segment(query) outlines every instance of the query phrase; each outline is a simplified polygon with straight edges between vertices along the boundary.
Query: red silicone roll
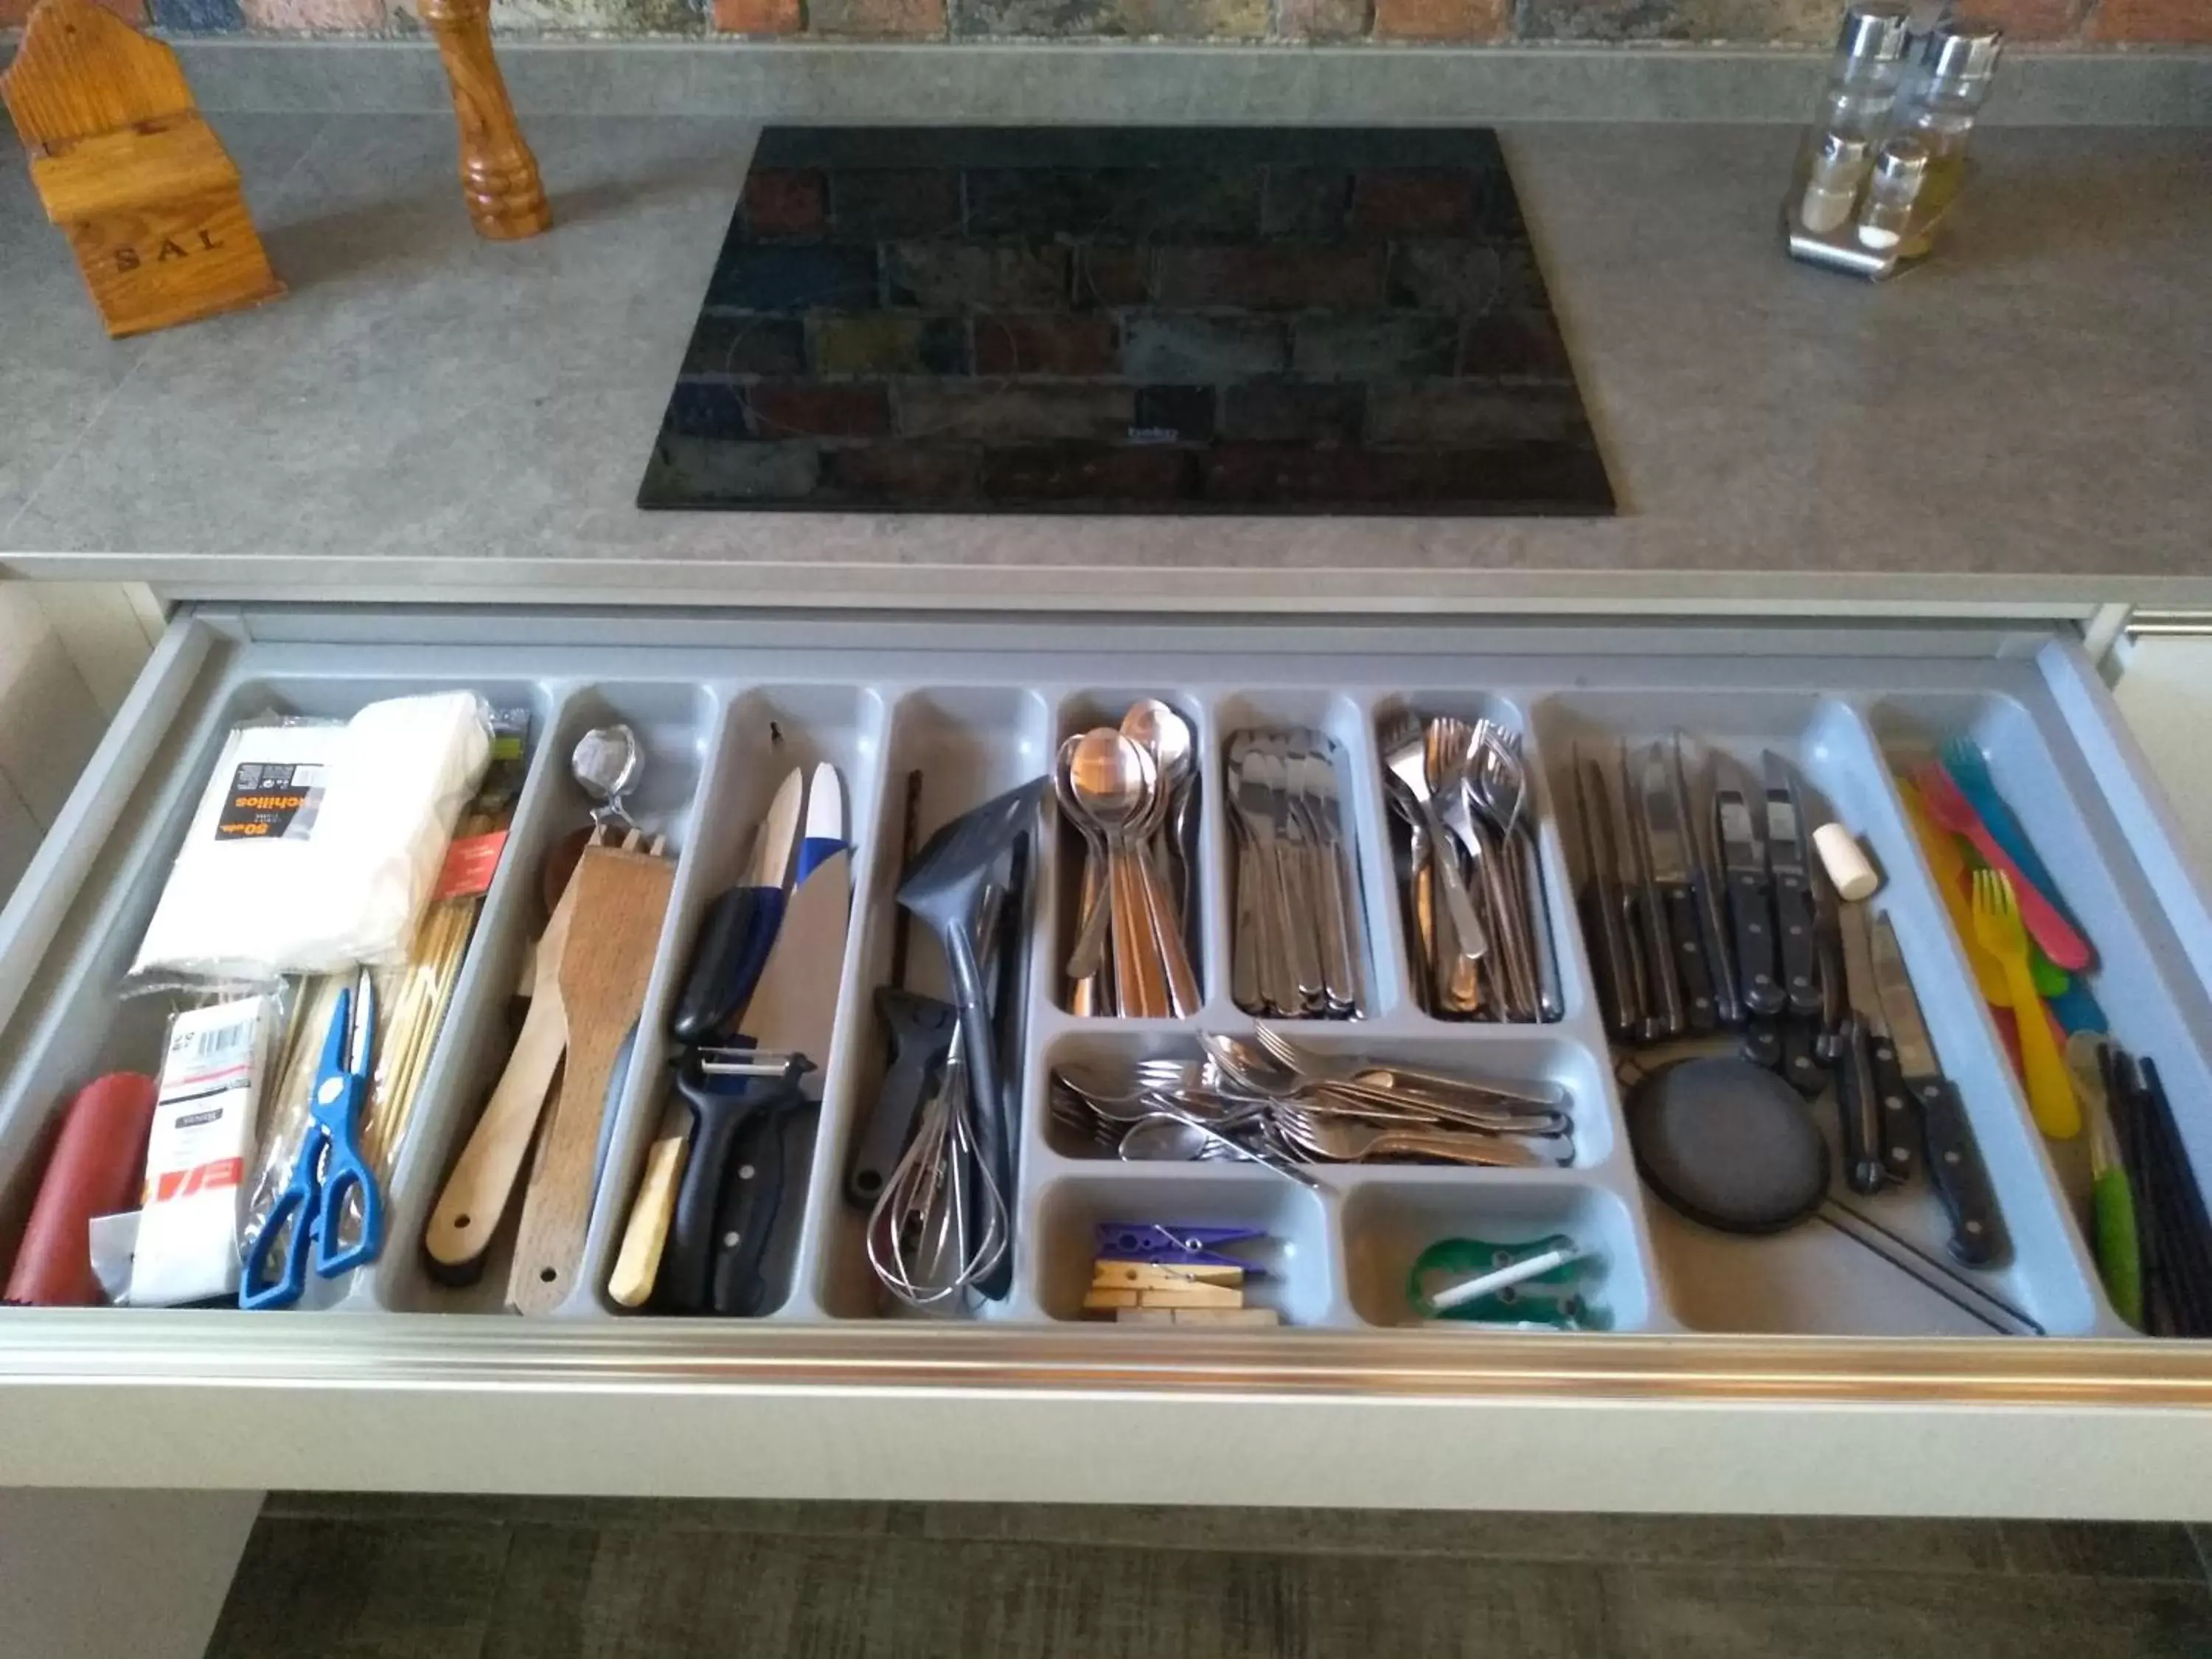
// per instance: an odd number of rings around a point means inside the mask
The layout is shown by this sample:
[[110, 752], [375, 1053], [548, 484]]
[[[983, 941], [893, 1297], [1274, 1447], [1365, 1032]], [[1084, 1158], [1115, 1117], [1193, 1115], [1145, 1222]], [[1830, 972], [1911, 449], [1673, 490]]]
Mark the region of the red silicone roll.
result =
[[105, 1300], [91, 1267], [88, 1229], [92, 1218], [135, 1207], [142, 1185], [158, 1083], [152, 1076], [118, 1072], [100, 1078], [80, 1091], [68, 1109], [8, 1279], [3, 1300], [11, 1305], [100, 1306]]

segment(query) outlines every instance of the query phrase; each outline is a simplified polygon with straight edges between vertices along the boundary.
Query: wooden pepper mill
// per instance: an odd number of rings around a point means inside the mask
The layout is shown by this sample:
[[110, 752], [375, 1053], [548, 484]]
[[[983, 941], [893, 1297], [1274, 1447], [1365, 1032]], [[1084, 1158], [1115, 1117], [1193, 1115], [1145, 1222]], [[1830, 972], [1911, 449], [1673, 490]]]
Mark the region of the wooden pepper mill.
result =
[[111, 337], [123, 337], [196, 319], [276, 297], [286, 292], [271, 270], [244, 203], [237, 169], [199, 113], [173, 52], [86, 0], [41, 0], [0, 90], [22, 141], [30, 149], [32, 180], [51, 221], [65, 228], [85, 280]]
[[534, 156], [521, 134], [491, 42], [489, 0], [423, 0], [419, 13], [435, 37], [448, 81], [459, 132], [459, 172], [468, 212], [477, 234], [490, 240], [520, 240], [547, 230], [551, 220]]

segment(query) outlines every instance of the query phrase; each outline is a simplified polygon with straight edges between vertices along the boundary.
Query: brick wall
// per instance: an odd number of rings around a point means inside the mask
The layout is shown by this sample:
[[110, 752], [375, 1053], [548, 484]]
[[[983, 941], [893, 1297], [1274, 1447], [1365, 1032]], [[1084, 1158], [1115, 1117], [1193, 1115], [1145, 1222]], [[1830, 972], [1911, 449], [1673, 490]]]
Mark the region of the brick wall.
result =
[[1411, 166], [1323, 166], [1303, 153], [1267, 167], [1211, 155], [1176, 167], [1094, 167], [1027, 155], [1018, 166], [942, 165], [914, 155], [799, 165], [778, 156], [750, 173], [672, 398], [644, 491], [650, 505], [731, 502], [866, 506], [926, 501], [1033, 509], [1101, 501], [1118, 507], [1455, 504], [1454, 510], [1603, 507], [1605, 477], [1495, 141], [1468, 137], [1458, 161], [1428, 154]]
[[[493, 0], [495, 24], [506, 32], [900, 40], [1029, 38], [1433, 42], [1713, 42], [1824, 45], [1832, 40], [1843, 0]], [[1966, 9], [2001, 21], [2018, 42], [2069, 45], [2212, 44], [2212, 0], [1971, 0]], [[151, 21], [176, 32], [410, 33], [416, 28], [408, 0], [102, 0], [132, 21]], [[0, 28], [21, 23], [33, 0], [0, 0]]]

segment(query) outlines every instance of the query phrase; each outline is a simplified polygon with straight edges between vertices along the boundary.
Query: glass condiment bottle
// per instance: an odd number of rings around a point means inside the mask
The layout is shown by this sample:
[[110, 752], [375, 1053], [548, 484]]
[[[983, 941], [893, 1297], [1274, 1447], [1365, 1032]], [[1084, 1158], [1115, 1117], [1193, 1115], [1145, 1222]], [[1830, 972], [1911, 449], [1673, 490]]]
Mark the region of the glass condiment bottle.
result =
[[1860, 186], [1867, 175], [1869, 146], [1864, 139], [1831, 131], [1819, 136], [1798, 202], [1799, 217], [1807, 231], [1820, 235], [1831, 235], [1850, 224]]
[[1989, 95], [2002, 50], [2002, 31], [1992, 23], [1960, 18], [1940, 23], [1923, 39], [1913, 72], [1897, 105], [1896, 131], [1916, 138], [1926, 148], [1929, 159], [1906, 241], [1906, 256], [1917, 257], [1928, 252], [1936, 225], [1955, 198], [1964, 176], [1969, 136]]
[[1899, 247], [1913, 222], [1915, 207], [1924, 188], [1931, 158], [1925, 144], [1913, 137], [1898, 137], [1886, 141], [1876, 155], [1863, 204], [1860, 209], [1856, 234], [1860, 245], [1875, 252], [1886, 252]]
[[1833, 133], [1873, 144], [1890, 118], [1902, 80], [1908, 36], [1909, 6], [1902, 0], [1855, 0], [1844, 14], [1835, 51], [1799, 160], [1801, 173], [1825, 134]]

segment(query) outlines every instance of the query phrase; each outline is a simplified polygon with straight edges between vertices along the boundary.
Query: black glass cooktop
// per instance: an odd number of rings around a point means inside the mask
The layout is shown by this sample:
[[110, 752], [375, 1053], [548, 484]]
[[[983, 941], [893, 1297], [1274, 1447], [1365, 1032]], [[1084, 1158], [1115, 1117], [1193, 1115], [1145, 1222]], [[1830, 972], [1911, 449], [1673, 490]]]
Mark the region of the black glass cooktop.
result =
[[1601, 514], [1613, 500], [1495, 135], [1486, 130], [1024, 129], [772, 129], [761, 139], [639, 494], [642, 507], [988, 512]]

